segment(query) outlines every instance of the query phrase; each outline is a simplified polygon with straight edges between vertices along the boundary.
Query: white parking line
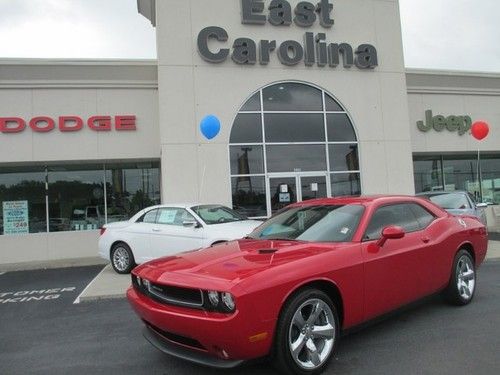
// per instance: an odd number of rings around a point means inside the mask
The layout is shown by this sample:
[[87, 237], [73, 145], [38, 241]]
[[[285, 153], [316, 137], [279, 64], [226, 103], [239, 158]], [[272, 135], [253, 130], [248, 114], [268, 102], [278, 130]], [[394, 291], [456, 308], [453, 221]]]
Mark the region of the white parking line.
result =
[[6, 272], [0, 272], [0, 276], [6, 274]]
[[103, 273], [106, 268], [106, 265], [99, 273], [99, 274], [94, 277], [87, 285], [74, 301], [73, 304], [79, 304], [80, 302], [80, 298], [89, 287], [94, 281], [95, 280]]

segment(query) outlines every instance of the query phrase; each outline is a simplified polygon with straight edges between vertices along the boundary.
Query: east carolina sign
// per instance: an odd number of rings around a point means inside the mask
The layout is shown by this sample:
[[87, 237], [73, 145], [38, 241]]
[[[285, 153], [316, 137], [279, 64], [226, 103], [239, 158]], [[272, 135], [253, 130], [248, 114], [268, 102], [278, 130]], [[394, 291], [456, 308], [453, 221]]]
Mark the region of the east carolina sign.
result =
[[[73, 132], [82, 130], [84, 126], [84, 121], [80, 116], [61, 116], [56, 119], [46, 116], [40, 116], [34, 117], [28, 121], [19, 117], [0, 117], [0, 133], [18, 133], [23, 131], [27, 128], [27, 124], [32, 131], [42, 133], [50, 132], [56, 129], [56, 121], [58, 130], [62, 132]], [[136, 130], [136, 116], [132, 115], [118, 115], [114, 116], [94, 116], [90, 117], [85, 121], [88, 128], [94, 131], [111, 131], [113, 128], [118, 131], [125, 131]]]
[[[230, 39], [227, 31], [221, 27], [215, 26], [209, 26], [199, 32], [197, 40], [198, 52], [205, 61], [212, 63], [221, 63], [227, 60], [230, 54], [233, 61], [238, 64], [255, 65], [258, 60], [261, 65], [266, 65], [270, 62], [271, 54], [275, 51], [281, 63], [289, 66], [296, 65], [303, 61], [306, 66], [311, 66], [315, 64], [320, 67], [326, 66], [337, 67], [341, 62], [346, 69], [355, 66], [360, 69], [369, 69], [378, 66], [377, 48], [370, 44], [361, 44], [354, 50], [349, 43], [327, 43], [326, 33], [318, 33], [306, 32], [302, 43], [292, 40], [283, 41], [278, 45], [277, 40], [261, 40], [257, 42], [249, 38], [238, 38], [233, 41], [232, 52], [229, 48], [209, 48], [213, 41], [221, 42], [221, 47]], [[299, 1], [293, 11], [289, 2], [285, 0], [273, 0], [269, 3], [267, 17], [265, 13], [265, 0], [240, 0], [242, 24], [264, 25], [268, 21], [272, 26], [287, 27], [293, 23], [297, 26], [306, 28], [314, 25], [318, 18], [321, 26], [325, 28], [330, 28], [335, 24], [332, 15], [333, 5], [327, 0], [321, 0], [316, 5], [306, 1]]]

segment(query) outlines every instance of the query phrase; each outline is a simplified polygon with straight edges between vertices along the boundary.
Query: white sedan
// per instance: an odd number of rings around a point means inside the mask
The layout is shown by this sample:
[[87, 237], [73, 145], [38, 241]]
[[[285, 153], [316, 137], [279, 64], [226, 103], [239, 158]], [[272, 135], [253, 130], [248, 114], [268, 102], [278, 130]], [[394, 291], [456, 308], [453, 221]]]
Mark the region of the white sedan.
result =
[[129, 273], [136, 265], [159, 257], [171, 255], [184, 251], [206, 247], [219, 243], [241, 238], [246, 236], [262, 223], [261, 221], [251, 220], [224, 206], [216, 205], [170, 204], [150, 207], [139, 212], [127, 221], [117, 222], [107, 224], [102, 227], [99, 242], [99, 255], [103, 258], [110, 261], [116, 272], [122, 274]]

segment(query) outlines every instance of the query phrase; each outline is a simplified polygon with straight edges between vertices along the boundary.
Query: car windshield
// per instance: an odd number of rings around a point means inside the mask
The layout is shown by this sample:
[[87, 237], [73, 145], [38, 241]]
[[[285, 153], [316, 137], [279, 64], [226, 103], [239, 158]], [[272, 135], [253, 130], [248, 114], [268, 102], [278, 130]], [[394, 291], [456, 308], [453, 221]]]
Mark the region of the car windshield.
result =
[[355, 233], [364, 210], [362, 205], [350, 204], [352, 205], [334, 205], [293, 207], [272, 217], [248, 236], [251, 238], [256, 239], [277, 239], [320, 242], [350, 242]]
[[201, 205], [190, 208], [207, 224], [210, 225], [246, 220], [248, 219], [244, 216], [224, 206], [216, 205]]
[[444, 193], [442, 194], [432, 194], [426, 195], [430, 200], [436, 204], [444, 209], [464, 209], [469, 208], [469, 204], [465, 195], [461, 193]]

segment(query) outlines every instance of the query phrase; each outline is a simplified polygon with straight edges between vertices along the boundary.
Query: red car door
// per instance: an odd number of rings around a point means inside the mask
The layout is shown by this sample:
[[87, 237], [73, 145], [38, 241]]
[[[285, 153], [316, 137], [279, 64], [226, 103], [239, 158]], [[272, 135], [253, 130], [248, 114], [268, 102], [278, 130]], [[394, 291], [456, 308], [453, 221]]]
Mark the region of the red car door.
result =
[[[422, 237], [422, 231], [412, 211], [407, 203], [400, 203], [381, 206], [377, 208], [369, 221], [362, 246], [362, 251], [364, 259], [365, 285], [365, 319], [369, 319], [394, 309], [416, 299], [425, 294], [425, 289], [420, 283], [420, 268], [421, 261], [420, 252], [427, 246]], [[381, 247], [377, 243], [383, 228], [392, 225], [401, 226], [405, 231], [405, 236], [400, 239], [389, 239]]]

